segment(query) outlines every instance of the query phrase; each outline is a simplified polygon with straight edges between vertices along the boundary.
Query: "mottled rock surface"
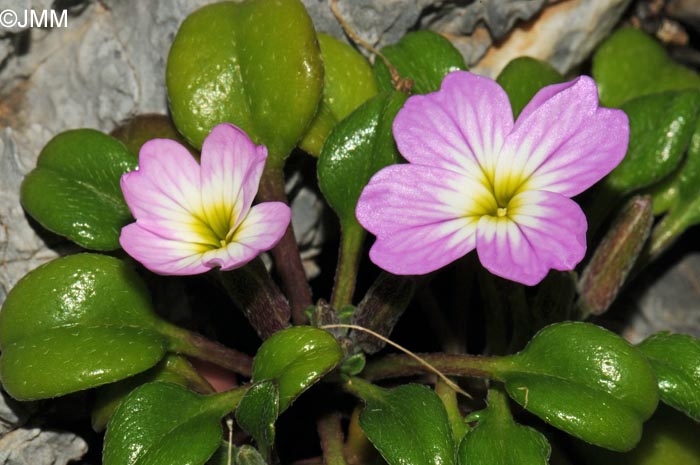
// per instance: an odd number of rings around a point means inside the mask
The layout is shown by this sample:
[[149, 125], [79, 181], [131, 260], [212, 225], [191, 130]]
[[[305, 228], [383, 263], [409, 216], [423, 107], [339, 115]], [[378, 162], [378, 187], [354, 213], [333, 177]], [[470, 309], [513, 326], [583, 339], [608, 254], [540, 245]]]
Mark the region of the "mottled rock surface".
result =
[[39, 428], [20, 428], [0, 438], [0, 465], [63, 465], [80, 458], [87, 452], [87, 443], [75, 434], [48, 430], [43, 430]]
[[567, 0], [548, 6], [532, 21], [515, 28], [505, 39], [489, 49], [473, 70], [478, 73], [496, 77], [509, 61], [519, 56], [529, 56], [550, 62], [561, 73], [566, 74], [588, 57], [601, 40], [607, 36], [619, 20], [630, 0], [604, 0], [599, 1], [581, 0]]

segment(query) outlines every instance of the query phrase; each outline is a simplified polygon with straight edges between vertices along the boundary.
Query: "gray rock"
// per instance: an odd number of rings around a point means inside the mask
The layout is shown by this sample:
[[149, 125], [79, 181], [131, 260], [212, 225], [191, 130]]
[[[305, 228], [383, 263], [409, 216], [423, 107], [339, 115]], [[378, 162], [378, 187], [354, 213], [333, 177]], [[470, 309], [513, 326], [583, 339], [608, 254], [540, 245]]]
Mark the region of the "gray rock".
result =
[[21, 403], [11, 398], [8, 394], [1, 390], [0, 391], [0, 438], [10, 432], [26, 423], [26, 422], [35, 409], [35, 404], [26, 402]]
[[0, 438], [0, 465], [64, 465], [71, 461], [81, 458], [87, 451], [87, 445], [84, 440], [72, 433], [43, 430], [36, 428], [22, 428], [14, 431]]
[[667, 331], [691, 334], [696, 337], [700, 337], [700, 252], [687, 255], [651, 284], [641, 283], [635, 287], [640, 293], [636, 299], [635, 309], [624, 333], [625, 337], [634, 342], [638, 342], [652, 334], [661, 331]]
[[494, 40], [502, 40], [518, 21], [530, 19], [536, 15], [549, 0], [485, 0], [487, 1], [459, 2], [449, 2], [442, 8], [427, 14], [421, 20], [422, 26], [452, 35], [471, 35], [479, 23], [486, 26]]
[[629, 4], [631, 0], [570, 0], [547, 6], [537, 18], [512, 30], [504, 40], [490, 49], [473, 69], [476, 73], [494, 77], [513, 59], [520, 56], [529, 56], [550, 62], [561, 73], [566, 74], [588, 57], [594, 49], [612, 30]]
[[[417, 24], [424, 10], [432, 4], [439, 3], [432, 0], [338, 0], [339, 10], [343, 18], [362, 39], [379, 48], [397, 42], [406, 32]], [[329, 6], [330, 0], [303, 0], [318, 30], [339, 37], [344, 37], [342, 29], [331, 13]]]

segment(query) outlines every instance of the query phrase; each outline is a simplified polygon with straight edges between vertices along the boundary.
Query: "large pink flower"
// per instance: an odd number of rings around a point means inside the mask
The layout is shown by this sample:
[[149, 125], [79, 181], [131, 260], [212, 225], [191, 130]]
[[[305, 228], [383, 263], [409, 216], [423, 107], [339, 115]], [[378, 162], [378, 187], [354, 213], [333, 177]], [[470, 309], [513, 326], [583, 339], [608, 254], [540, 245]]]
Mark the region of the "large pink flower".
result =
[[458, 70], [448, 75], [437, 93], [410, 97], [394, 121], [393, 132], [400, 152], [410, 163], [387, 167], [376, 174], [362, 192], [355, 212], [360, 223], [378, 237], [370, 252], [372, 261], [387, 271], [397, 274], [424, 274], [440, 268], [476, 248], [481, 263], [493, 274], [529, 285], [539, 283], [551, 269], [571, 270], [583, 259], [586, 248], [586, 218], [578, 205], [570, 199], [591, 186], [617, 166], [626, 152], [629, 134], [628, 119], [623, 111], [598, 107], [597, 87], [591, 78], [583, 76], [569, 82], [546, 87], [539, 91], [514, 122], [508, 96], [494, 80]]
[[240, 128], [230, 124], [220, 124], [213, 129], [202, 145], [201, 167], [183, 146], [174, 141], [166, 139], [155, 139], [144, 144], [140, 152], [138, 170], [122, 175], [121, 186], [126, 202], [137, 221], [122, 228], [120, 242], [125, 251], [153, 272], [168, 275], [187, 275], [205, 272], [214, 267], [230, 270], [248, 263], [262, 251], [269, 250], [280, 240], [290, 222], [290, 208], [281, 202], [267, 202], [252, 206], [267, 157], [265, 146], [256, 146]]

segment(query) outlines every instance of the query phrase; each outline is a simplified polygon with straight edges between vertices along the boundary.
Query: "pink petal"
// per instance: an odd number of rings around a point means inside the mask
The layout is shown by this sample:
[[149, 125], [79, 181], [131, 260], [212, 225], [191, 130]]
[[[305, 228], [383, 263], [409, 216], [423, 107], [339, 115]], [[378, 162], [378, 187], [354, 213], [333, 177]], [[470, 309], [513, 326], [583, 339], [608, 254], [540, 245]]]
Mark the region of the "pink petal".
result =
[[161, 237], [168, 239], [195, 242], [210, 242], [217, 243], [210, 230], [201, 220], [201, 196], [199, 190], [199, 166], [188, 151], [175, 141], [164, 139], [155, 139], [144, 144], [140, 153], [138, 170], [124, 174], [121, 179], [121, 187], [127, 204], [140, 226]]
[[585, 216], [578, 205], [573, 201], [559, 194], [542, 191], [528, 191], [516, 195], [508, 206], [508, 216], [504, 217], [483, 216], [478, 223], [476, 235], [476, 246], [478, 255], [482, 265], [495, 275], [528, 285], [536, 285], [546, 276], [550, 269], [561, 270], [571, 270], [583, 259], [586, 249], [586, 233], [587, 225]]
[[249, 262], [262, 252], [273, 248], [280, 240], [284, 234], [291, 219], [291, 210], [287, 205], [281, 202], [265, 202], [252, 207], [235, 232], [231, 243], [227, 247], [210, 251], [204, 254], [204, 263], [210, 267], [219, 266], [225, 271], [240, 267]]
[[[598, 107], [597, 89], [593, 80], [585, 75], [573, 81], [546, 87], [539, 92], [523, 111], [506, 141], [498, 159], [496, 179], [505, 179], [509, 176], [523, 180], [527, 189], [552, 191], [570, 197], [578, 194], [597, 182], [619, 164], [626, 152], [629, 134], [628, 118], [622, 111]], [[501, 186], [495, 186], [498, 194], [508, 196]]]
[[248, 211], [256, 195], [267, 156], [267, 147], [255, 145], [243, 130], [231, 124], [226, 123], [217, 125], [207, 137], [202, 145], [201, 167], [202, 197], [207, 221], [222, 238], [240, 222]]
[[148, 269], [156, 273], [164, 275], [189, 275], [202, 273], [208, 271], [211, 267], [203, 265], [202, 254], [206, 248], [198, 244], [167, 239], [155, 234], [136, 223], [132, 223], [122, 228], [120, 239], [121, 246], [128, 254], [141, 263]]
[[234, 234], [235, 241], [243, 243], [260, 251], [265, 251], [274, 247], [281, 239], [290, 223], [291, 217], [291, 211], [289, 206], [281, 202], [265, 202], [253, 206]]
[[375, 264], [394, 274], [424, 274], [435, 270], [461, 257], [474, 248], [474, 231], [478, 215], [490, 209], [495, 209], [495, 201], [482, 184], [464, 175], [439, 168], [408, 164], [388, 166], [376, 174], [362, 192], [356, 210], [357, 219], [367, 230], [376, 235], [377, 239], [370, 252], [370, 257]]
[[491, 79], [462, 71], [454, 71], [444, 78], [440, 91], [431, 94], [411, 96], [395, 118], [393, 129], [398, 148], [402, 155], [412, 163], [474, 174], [483, 170], [492, 177], [495, 158], [513, 125], [512, 111], [508, 97], [501, 87]]

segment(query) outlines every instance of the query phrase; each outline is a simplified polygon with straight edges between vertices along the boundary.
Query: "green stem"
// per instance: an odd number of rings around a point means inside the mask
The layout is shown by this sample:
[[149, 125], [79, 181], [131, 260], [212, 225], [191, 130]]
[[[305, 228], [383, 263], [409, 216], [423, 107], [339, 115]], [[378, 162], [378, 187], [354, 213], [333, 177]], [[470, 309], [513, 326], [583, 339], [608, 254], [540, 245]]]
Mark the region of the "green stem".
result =
[[187, 380], [187, 386], [196, 392], [203, 394], [212, 394], [216, 392], [212, 386], [193, 366], [187, 358], [174, 355], [165, 359], [166, 360], [174, 360], [167, 364], [167, 369], [177, 374], [186, 380]]
[[[448, 376], [467, 377], [481, 377], [496, 380], [501, 380], [500, 374], [508, 367], [508, 358], [478, 356], [455, 354], [441, 354], [418, 354], [421, 358], [433, 367]], [[368, 363], [365, 369], [361, 374], [363, 378], [371, 381], [391, 378], [413, 376], [421, 374], [432, 374], [433, 372], [416, 360], [406, 354], [391, 354]]]
[[457, 395], [456, 391], [440, 378], [438, 378], [435, 387], [435, 391], [440, 398], [445, 407], [455, 440], [459, 442], [466, 433], [467, 431], [467, 426], [460, 412]]
[[290, 307], [284, 296], [270, 276], [261, 260], [257, 258], [243, 267], [229, 272], [215, 272], [215, 275], [236, 305], [241, 308], [243, 312], [260, 337], [264, 340], [276, 332], [288, 328], [290, 315]]
[[364, 379], [356, 377], [349, 377], [342, 387], [348, 392], [366, 401], [371, 399], [377, 400], [381, 399], [383, 388], [379, 387]]
[[320, 418], [317, 423], [317, 427], [321, 442], [321, 446], [323, 451], [324, 465], [348, 465], [344, 456], [344, 437], [341, 425], [340, 416], [334, 412], [325, 415]]
[[162, 322], [158, 328], [159, 332], [168, 338], [170, 342], [170, 349], [172, 352], [193, 357], [198, 359], [210, 362], [244, 376], [250, 377], [252, 373], [252, 358], [248, 355], [225, 346], [219, 343], [210, 340], [196, 333], [189, 331], [166, 322]]
[[363, 242], [365, 236], [364, 231], [354, 219], [350, 222], [341, 225], [341, 240], [334, 287], [331, 299], [331, 305], [334, 309], [338, 310], [344, 306], [352, 303]]
[[[271, 251], [277, 270], [282, 281], [282, 286], [291, 306], [292, 320], [296, 325], [307, 324], [308, 320], [304, 310], [312, 304], [311, 290], [308, 284], [291, 222], [279, 243]], [[279, 201], [289, 204], [285, 191], [285, 185], [282, 167], [275, 167], [271, 165], [266, 168], [261, 181], [258, 194], [259, 199], [263, 201]]]
[[512, 420], [512, 416], [509, 405], [508, 396], [503, 386], [501, 385], [492, 384], [488, 391], [488, 407], [496, 412], [499, 418], [507, 417]]
[[220, 412], [223, 416], [235, 410], [241, 400], [247, 392], [250, 386], [242, 386], [231, 390], [207, 396], [206, 395], [207, 402], [207, 406], [212, 410]]

